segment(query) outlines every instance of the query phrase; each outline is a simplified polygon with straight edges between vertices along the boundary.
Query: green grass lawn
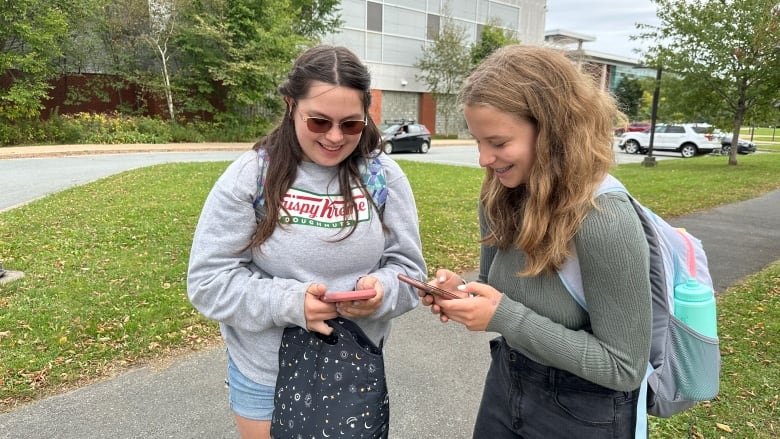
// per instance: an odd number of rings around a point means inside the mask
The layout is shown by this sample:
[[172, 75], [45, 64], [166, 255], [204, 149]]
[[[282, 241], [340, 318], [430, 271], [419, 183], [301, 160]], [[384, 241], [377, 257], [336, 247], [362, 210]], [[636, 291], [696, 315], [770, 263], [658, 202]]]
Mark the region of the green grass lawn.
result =
[[[0, 413], [22, 403], [113, 374], [131, 365], [214, 344], [219, 338], [217, 324], [202, 317], [189, 303], [185, 289], [187, 260], [193, 231], [205, 196], [227, 163], [175, 163], [142, 168], [69, 189], [0, 214], [0, 261], [6, 268], [26, 272], [24, 279], [0, 287]], [[669, 420], [652, 419], [653, 437], [673, 438], [690, 437], [715, 438], [776, 438], [778, 434], [780, 355], [776, 338], [780, 330], [780, 265], [775, 264], [719, 297], [719, 324], [723, 357], [722, 390], [718, 399]], [[725, 157], [707, 156], [685, 160], [661, 161], [656, 169], [623, 164], [613, 171], [639, 200], [663, 216], [672, 217], [750, 198], [780, 187], [780, 153], [739, 156], [739, 166], [728, 167]], [[441, 266], [468, 271], [476, 267], [478, 256], [477, 195], [483, 173], [480, 169], [408, 162], [398, 157], [414, 189], [419, 211], [424, 252], [431, 271]]]

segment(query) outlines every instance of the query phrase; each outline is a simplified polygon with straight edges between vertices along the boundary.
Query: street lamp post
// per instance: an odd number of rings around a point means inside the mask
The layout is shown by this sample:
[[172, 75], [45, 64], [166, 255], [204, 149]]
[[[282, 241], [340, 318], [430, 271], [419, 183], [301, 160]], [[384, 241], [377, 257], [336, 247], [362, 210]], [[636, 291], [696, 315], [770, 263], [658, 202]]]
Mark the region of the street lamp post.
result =
[[642, 167], [654, 167], [658, 165], [654, 156], [653, 157], [654, 135], [656, 126], [658, 102], [659, 101], [660, 87], [661, 81], [662, 69], [659, 65], [656, 72], [656, 78], [651, 107], [651, 122], [649, 143], [647, 155], [642, 162]]

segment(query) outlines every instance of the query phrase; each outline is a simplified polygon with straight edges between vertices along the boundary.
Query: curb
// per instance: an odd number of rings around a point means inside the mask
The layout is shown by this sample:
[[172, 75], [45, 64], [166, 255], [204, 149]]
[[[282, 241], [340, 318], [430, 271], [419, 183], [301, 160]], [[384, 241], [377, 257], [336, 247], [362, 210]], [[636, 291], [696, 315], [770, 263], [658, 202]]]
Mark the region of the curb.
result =
[[254, 143], [185, 143], [177, 144], [169, 143], [167, 144], [94, 144], [72, 145], [53, 145], [6, 147], [0, 148], [0, 159], [8, 159], [75, 156], [80, 155], [111, 154], [161, 152], [187, 152], [210, 151], [239, 151], [251, 148]]

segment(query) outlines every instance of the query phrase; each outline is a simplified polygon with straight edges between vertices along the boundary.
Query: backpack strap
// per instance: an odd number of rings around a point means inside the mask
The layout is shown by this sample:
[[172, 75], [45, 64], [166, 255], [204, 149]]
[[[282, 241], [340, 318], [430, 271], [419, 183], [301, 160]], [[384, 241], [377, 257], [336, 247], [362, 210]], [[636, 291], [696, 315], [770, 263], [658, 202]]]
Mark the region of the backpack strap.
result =
[[367, 168], [361, 167], [361, 175], [363, 183], [377, 207], [380, 217], [382, 217], [384, 212], [385, 203], [387, 199], [388, 192], [386, 180], [382, 164], [378, 154], [370, 159]]
[[[585, 299], [581, 276], [580, 266], [576, 249], [573, 240], [569, 243], [570, 255], [565, 261], [558, 273], [563, 284], [574, 299], [584, 310], [588, 310]], [[623, 192], [630, 196], [627, 190], [621, 182], [611, 175], [608, 175], [601, 183], [595, 193], [594, 197], [611, 192]]]
[[257, 152], [257, 158], [259, 170], [257, 181], [257, 190], [255, 198], [253, 202], [253, 207], [255, 211], [255, 215], [258, 222], [265, 218], [266, 214], [264, 205], [265, 205], [264, 189], [267, 173], [267, 167], [269, 159], [266, 150], [261, 148]]
[[[578, 256], [573, 240], [570, 244], [570, 254], [558, 272], [560, 278], [564, 286], [575, 301], [587, 312], [588, 308], [585, 299]], [[638, 399], [635, 432], [635, 439], [647, 439], [648, 425], [647, 409], [646, 405], [648, 389], [648, 380], [654, 370], [653, 366], [649, 361], [639, 388], [640, 392]], [[622, 183], [609, 173], [596, 190], [594, 197], [611, 192], [622, 192], [627, 194], [641, 220], [642, 215], [630, 194]]]
[[[366, 166], [362, 161], [360, 165], [361, 175], [361, 179], [369, 194], [375, 202], [380, 217], [383, 216], [385, 204], [388, 196], [388, 190], [383, 166], [377, 152], [369, 161]], [[257, 181], [257, 189], [256, 196], [253, 202], [253, 206], [258, 222], [266, 217], [264, 189], [267, 175], [269, 158], [266, 150], [261, 148], [257, 152], [257, 158], [259, 170]]]

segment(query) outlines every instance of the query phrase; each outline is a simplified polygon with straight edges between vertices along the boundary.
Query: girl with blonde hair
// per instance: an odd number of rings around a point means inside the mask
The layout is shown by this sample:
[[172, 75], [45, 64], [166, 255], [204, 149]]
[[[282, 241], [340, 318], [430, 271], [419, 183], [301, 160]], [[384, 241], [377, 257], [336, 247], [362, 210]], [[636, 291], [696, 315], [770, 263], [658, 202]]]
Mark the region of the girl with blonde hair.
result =
[[[634, 438], [639, 393], [648, 361], [651, 338], [651, 305], [648, 245], [639, 219], [625, 193], [593, 195], [613, 164], [612, 122], [618, 113], [613, 100], [561, 52], [549, 48], [515, 45], [501, 48], [479, 65], [468, 79], [460, 94], [467, 126], [479, 145], [479, 164], [486, 169], [480, 196], [481, 253], [478, 281], [463, 285], [461, 276], [441, 268], [432, 283], [442, 288], [467, 290], [473, 296], [462, 300], [443, 300], [418, 292], [442, 321], [455, 320], [473, 331], [491, 331], [501, 334], [491, 342], [491, 366], [488, 370], [473, 438]], [[575, 250], [578, 257], [588, 312], [579, 306], [559, 278], [558, 271]]]

